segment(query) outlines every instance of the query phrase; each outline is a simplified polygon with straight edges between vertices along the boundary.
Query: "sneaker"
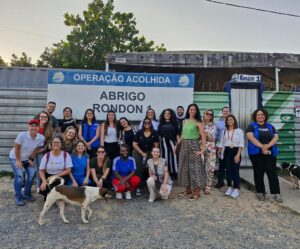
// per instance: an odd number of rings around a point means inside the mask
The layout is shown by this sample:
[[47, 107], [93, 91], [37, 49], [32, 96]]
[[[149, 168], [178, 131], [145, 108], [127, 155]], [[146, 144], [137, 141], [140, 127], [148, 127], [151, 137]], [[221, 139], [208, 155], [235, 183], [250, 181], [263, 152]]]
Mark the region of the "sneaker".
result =
[[132, 192], [129, 191], [125, 192], [125, 199], [128, 200], [132, 199], [131, 194], [131, 193]]
[[36, 192], [38, 194], [40, 194], [40, 189], [41, 188], [37, 187]]
[[280, 194], [275, 194], [274, 198], [276, 202], [281, 203], [283, 202], [282, 198]]
[[138, 187], [136, 190], [136, 196], [141, 196], [141, 191]]
[[119, 192], [116, 192], [116, 198], [120, 200], [123, 199], [123, 194]]
[[256, 193], [256, 196], [259, 201], [264, 201], [265, 199], [265, 197], [263, 193]]
[[22, 206], [26, 204], [24, 203], [22, 198], [16, 198], [16, 205], [18, 206]]
[[27, 201], [32, 202], [36, 200], [33, 196], [32, 198], [32, 195], [23, 195], [24, 199]]
[[239, 190], [238, 189], [234, 189], [230, 196], [233, 198], [237, 198], [239, 195]]
[[224, 182], [222, 183], [218, 182], [214, 187], [218, 189], [223, 188], [221, 187], [225, 186]]
[[233, 192], [233, 188], [232, 187], [228, 187], [227, 191], [225, 193], [226, 196], [231, 196], [232, 192]]
[[148, 201], [149, 203], [153, 203], [155, 201], [153, 199], [149, 199]]

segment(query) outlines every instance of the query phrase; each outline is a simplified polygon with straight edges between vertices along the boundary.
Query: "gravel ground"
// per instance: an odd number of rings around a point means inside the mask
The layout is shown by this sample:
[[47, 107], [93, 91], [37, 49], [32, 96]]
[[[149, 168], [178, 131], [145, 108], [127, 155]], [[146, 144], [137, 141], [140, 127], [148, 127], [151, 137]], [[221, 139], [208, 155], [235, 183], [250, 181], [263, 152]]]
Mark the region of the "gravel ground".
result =
[[169, 201], [158, 201], [148, 205], [146, 194], [129, 201], [113, 199], [107, 201], [99, 200], [92, 204], [93, 213], [90, 224], [82, 224], [80, 217], [80, 207], [67, 205], [65, 215], [71, 224], [64, 224], [59, 215], [58, 209], [55, 205], [46, 213], [45, 220], [47, 224], [41, 227], [36, 223], [43, 204], [42, 196], [36, 195], [37, 199], [34, 203], [27, 203], [22, 207], [16, 207], [14, 202], [11, 179], [3, 176], [0, 180], [0, 248], [73, 248], [190, 248], [271, 248], [300, 248], [299, 234], [300, 226], [300, 216], [292, 213], [288, 210], [273, 202], [258, 202], [253, 193], [244, 188], [241, 189], [241, 196], [236, 200], [225, 197], [223, 192], [215, 189], [211, 195], [201, 197], [200, 201], [191, 201], [186, 198], [177, 197], [177, 193], [183, 189], [176, 187]]

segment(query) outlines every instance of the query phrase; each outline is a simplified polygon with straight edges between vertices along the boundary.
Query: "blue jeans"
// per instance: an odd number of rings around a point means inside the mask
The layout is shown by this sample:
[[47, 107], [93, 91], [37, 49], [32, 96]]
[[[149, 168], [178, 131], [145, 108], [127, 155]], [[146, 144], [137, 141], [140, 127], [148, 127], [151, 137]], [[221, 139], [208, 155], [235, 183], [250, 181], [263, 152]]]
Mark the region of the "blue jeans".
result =
[[21, 199], [23, 198], [22, 190], [23, 174], [24, 169], [26, 173], [26, 180], [25, 184], [24, 195], [29, 196], [31, 195], [31, 188], [33, 184], [35, 175], [36, 173], [36, 168], [34, 167], [30, 167], [30, 166], [23, 168], [17, 168], [16, 165], [16, 160], [11, 158], [9, 158], [11, 166], [13, 170], [14, 176], [14, 187], [16, 198]]

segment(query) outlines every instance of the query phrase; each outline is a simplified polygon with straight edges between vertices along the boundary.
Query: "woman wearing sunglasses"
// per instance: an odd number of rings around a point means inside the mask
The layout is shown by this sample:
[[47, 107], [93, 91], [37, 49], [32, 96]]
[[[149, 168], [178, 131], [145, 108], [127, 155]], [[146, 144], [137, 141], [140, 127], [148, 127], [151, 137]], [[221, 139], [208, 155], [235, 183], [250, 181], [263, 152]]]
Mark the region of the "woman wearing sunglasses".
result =
[[92, 183], [93, 186], [102, 187], [108, 188], [109, 187], [111, 183], [110, 181], [109, 174], [111, 167], [111, 162], [106, 153], [104, 146], [102, 146], [98, 148], [96, 157], [91, 159], [90, 162], [90, 169], [91, 177], [93, 182]]
[[213, 110], [209, 109], [208, 109], [204, 111], [204, 120], [203, 118], [204, 127], [206, 134], [206, 149], [204, 153], [205, 170], [206, 174], [206, 184], [204, 192], [206, 194], [210, 194], [212, 184], [213, 180], [216, 161], [216, 142], [215, 144], [216, 136], [216, 126], [214, 123], [214, 114]]
[[[148, 174], [148, 173], [145, 166], [147, 161], [151, 156], [151, 152], [154, 146], [155, 147], [159, 147], [159, 140], [158, 133], [153, 129], [151, 120], [149, 118], [145, 118], [143, 121], [143, 128], [139, 130], [136, 134], [134, 138], [133, 145], [134, 150], [133, 153], [133, 157], [135, 158], [137, 167], [136, 174], [138, 175], [144, 184], [147, 178]], [[141, 190], [137, 189], [137, 195], [140, 195], [140, 191]]]

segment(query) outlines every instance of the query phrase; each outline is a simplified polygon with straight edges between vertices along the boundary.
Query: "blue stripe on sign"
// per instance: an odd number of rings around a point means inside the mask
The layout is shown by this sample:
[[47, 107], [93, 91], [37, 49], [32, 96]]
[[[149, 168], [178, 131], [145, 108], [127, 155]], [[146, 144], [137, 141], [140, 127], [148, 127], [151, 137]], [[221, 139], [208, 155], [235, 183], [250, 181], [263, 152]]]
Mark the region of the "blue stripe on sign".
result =
[[175, 88], [173, 87], [186, 88], [194, 88], [194, 74], [161, 74], [139, 73], [118, 73], [95, 71], [77, 71], [55, 70], [48, 70], [48, 84], [58, 84], [87, 85], [95, 85], [118, 86], [123, 86], [146, 87], [168, 87]]

